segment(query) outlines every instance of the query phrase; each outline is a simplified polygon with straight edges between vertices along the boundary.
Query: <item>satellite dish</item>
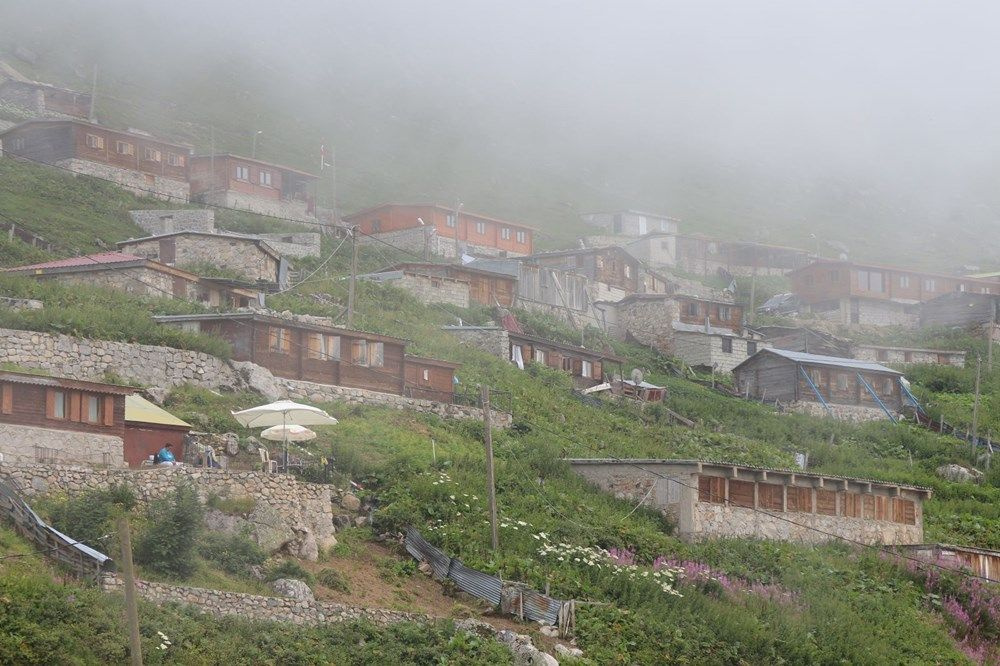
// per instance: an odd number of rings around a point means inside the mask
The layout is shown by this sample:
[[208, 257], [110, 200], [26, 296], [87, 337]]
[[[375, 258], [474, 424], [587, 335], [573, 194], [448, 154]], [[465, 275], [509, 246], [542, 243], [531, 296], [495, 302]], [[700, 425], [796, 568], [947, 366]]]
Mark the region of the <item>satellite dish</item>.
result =
[[638, 368], [634, 368], [631, 373], [631, 379], [633, 383], [638, 384], [642, 383], [644, 377], [642, 371]]

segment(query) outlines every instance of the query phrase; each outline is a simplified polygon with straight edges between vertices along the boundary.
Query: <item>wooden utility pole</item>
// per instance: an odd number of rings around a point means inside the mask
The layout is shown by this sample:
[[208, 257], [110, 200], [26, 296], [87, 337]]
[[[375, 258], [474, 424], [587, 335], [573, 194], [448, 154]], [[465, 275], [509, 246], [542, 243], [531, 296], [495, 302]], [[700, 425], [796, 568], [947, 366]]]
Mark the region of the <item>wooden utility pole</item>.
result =
[[994, 311], [988, 329], [988, 347], [987, 368], [988, 372], [992, 373], [993, 367], [993, 345], [996, 326], [996, 315]]
[[121, 568], [124, 581], [124, 590], [126, 606], [126, 617], [129, 630], [130, 662], [132, 666], [142, 666], [142, 659], [134, 572], [133, 567], [130, 527], [127, 515], [123, 515], [119, 518], [118, 525], [119, 539], [121, 544], [122, 564]]
[[481, 387], [481, 404], [484, 422], [484, 437], [486, 453], [488, 492], [491, 531], [491, 543], [494, 550], [498, 549], [499, 545], [498, 536], [497, 513], [494, 466], [491, 425], [491, 412], [489, 386], [484, 383]]
[[972, 435], [972, 445], [973, 461], [975, 461], [978, 433], [978, 422], [980, 399], [981, 371], [981, 357], [977, 356], [975, 388], [975, 395], [973, 412]]
[[351, 271], [348, 297], [347, 328], [353, 328], [353, 321], [355, 305], [355, 294], [357, 274], [358, 244], [357, 246], [357, 226], [352, 226], [350, 231], [352, 242], [352, 250]]
[[92, 89], [88, 117], [88, 121], [92, 123], [96, 123], [96, 118], [95, 105], [97, 94], [97, 90], [98, 68], [96, 63], [93, 68]]
[[456, 205], [454, 211], [454, 247], [456, 264], [457, 263], [461, 264], [462, 259], [461, 259], [459, 239], [460, 212], [464, 204], [460, 202], [456, 201]]

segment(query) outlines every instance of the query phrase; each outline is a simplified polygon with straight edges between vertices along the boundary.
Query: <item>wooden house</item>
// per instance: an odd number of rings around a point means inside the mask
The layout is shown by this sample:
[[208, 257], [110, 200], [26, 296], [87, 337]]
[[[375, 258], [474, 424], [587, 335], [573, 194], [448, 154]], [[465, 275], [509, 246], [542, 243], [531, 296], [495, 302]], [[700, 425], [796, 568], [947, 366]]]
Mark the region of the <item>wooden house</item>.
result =
[[920, 312], [920, 327], [977, 328], [993, 326], [1000, 322], [1000, 295], [991, 293], [987, 294], [966, 291], [964, 292], [953, 292], [939, 296], [923, 303]]
[[787, 272], [805, 266], [813, 259], [813, 255], [805, 250], [792, 247], [745, 241], [729, 240], [689, 234], [674, 234], [674, 260], [670, 265], [689, 273], [706, 276], [714, 276], [724, 271], [732, 275], [783, 275]]
[[406, 273], [447, 278], [469, 283], [469, 301], [492, 307], [499, 305], [503, 307], [513, 307], [518, 279], [508, 273], [494, 272], [466, 265], [423, 262], [405, 262], [389, 267], [387, 271], [402, 271]]
[[149, 298], [173, 298], [195, 302], [214, 307], [249, 307], [258, 303], [260, 291], [252, 287], [231, 285], [225, 281], [204, 277], [142, 257], [116, 252], [108, 252], [21, 266], [0, 270], [3, 274], [27, 276], [38, 280], [52, 280], [66, 284], [85, 284], [101, 287], [106, 287]]
[[[799, 403], [817, 403], [831, 415], [838, 415], [837, 406], [853, 406], [867, 409], [871, 418], [892, 414], [893, 418], [903, 410], [904, 392], [900, 382], [902, 373], [876, 363], [769, 348], [761, 350], [733, 369], [734, 384], [741, 394], [755, 399], [786, 404]], [[857, 410], [841, 410], [843, 414], [860, 417], [864, 412]]]
[[[295, 319], [288, 319], [254, 313], [223, 313], [216, 314], [179, 315], [154, 317], [157, 321], [187, 330], [211, 334], [227, 340], [233, 347], [233, 360], [252, 362], [265, 368], [278, 377], [315, 383], [355, 388], [400, 395], [407, 395], [406, 340]], [[441, 402], [451, 402], [455, 364], [411, 357], [419, 380], [411, 383], [412, 393], [436, 394]]]
[[1000, 294], [1000, 284], [991, 280], [954, 276], [869, 264], [824, 260], [815, 262], [789, 273], [794, 292], [810, 312], [844, 325], [911, 325], [916, 323], [920, 309], [920, 304], [950, 293]]
[[274, 164], [257, 159], [228, 154], [197, 155], [191, 158], [190, 183], [192, 199], [211, 205], [238, 209], [266, 215], [304, 221], [315, 221], [315, 197], [314, 192], [317, 176], [291, 167]]
[[407, 354], [405, 358], [405, 379], [404, 394], [408, 397], [444, 402], [452, 402], [454, 395], [454, 386], [455, 372], [461, 365], [441, 360], [415, 356]]
[[679, 220], [675, 218], [663, 215], [633, 210], [626, 210], [613, 212], [595, 212], [582, 214], [580, 217], [583, 222], [599, 227], [606, 233], [635, 237], [640, 237], [654, 232], [671, 233], [677, 233]]
[[599, 488], [620, 498], [645, 504], [664, 513], [676, 527], [676, 535], [687, 541], [722, 538], [763, 539], [809, 543], [817, 543], [845, 539], [853, 542], [876, 545], [920, 544], [923, 540], [923, 502], [933, 494], [929, 488], [880, 480], [811, 473], [803, 470], [765, 468], [717, 461], [654, 459], [568, 459], [568, 463], [575, 472]]
[[151, 196], [178, 202], [189, 201], [188, 162], [190, 149], [186, 146], [153, 137], [143, 132], [119, 130], [75, 119], [62, 120], [30, 120], [0, 133], [3, 155], [59, 166], [73, 172], [112, 181], [140, 196]]
[[802, 326], [764, 326], [755, 328], [773, 348], [815, 354], [848, 358], [852, 357], [852, 341], [815, 329]]
[[4, 461], [14, 463], [53, 462], [116, 466], [124, 465], [123, 444], [126, 429], [125, 414], [125, 397], [134, 391], [131, 387], [0, 370], [0, 452]]
[[636, 293], [640, 291], [640, 279], [641, 265], [639, 261], [619, 246], [598, 247], [548, 252], [531, 255], [525, 259], [545, 268], [556, 268], [581, 274], [596, 283], [601, 283], [628, 293]]
[[27, 111], [37, 118], [68, 117], [88, 121], [91, 113], [91, 94], [76, 91], [38, 82], [9, 79], [0, 83], [0, 102], [15, 106]]
[[407, 204], [385, 203], [344, 217], [343, 222], [346, 226], [357, 227], [362, 234], [409, 238], [407, 232], [424, 228], [433, 229], [437, 241], [433, 250], [427, 249], [435, 254], [454, 257], [464, 254], [494, 256], [516, 256], [532, 254], [535, 229], [524, 224], [495, 218], [433, 203], [419, 204]]
[[966, 351], [933, 349], [854, 343], [852, 347], [852, 357], [859, 360], [896, 365], [928, 364], [943, 365], [950, 365], [960, 367], [965, 367]]
[[167, 444], [171, 445], [173, 454], [178, 461], [183, 460], [186, 436], [190, 431], [192, 426], [135, 393], [125, 396], [124, 460], [130, 467], [137, 468], [147, 461]]

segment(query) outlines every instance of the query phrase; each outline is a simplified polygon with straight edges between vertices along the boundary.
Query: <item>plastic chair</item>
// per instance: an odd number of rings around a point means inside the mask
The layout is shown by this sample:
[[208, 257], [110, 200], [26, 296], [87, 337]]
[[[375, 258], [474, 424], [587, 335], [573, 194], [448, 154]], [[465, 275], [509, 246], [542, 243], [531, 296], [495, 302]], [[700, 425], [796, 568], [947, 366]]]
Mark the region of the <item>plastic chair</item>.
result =
[[277, 473], [278, 464], [277, 461], [271, 461], [269, 451], [265, 448], [261, 447], [258, 450], [261, 461], [262, 470], [266, 473]]

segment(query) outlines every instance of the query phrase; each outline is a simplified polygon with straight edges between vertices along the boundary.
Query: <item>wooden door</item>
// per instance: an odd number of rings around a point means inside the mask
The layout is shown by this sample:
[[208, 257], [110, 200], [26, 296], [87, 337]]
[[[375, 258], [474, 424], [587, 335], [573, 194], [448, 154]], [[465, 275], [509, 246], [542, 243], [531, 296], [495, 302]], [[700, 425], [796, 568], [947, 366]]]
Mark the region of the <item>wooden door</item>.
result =
[[176, 260], [176, 246], [174, 238], [168, 238], [159, 240], [159, 261], [164, 264], [173, 265]]

